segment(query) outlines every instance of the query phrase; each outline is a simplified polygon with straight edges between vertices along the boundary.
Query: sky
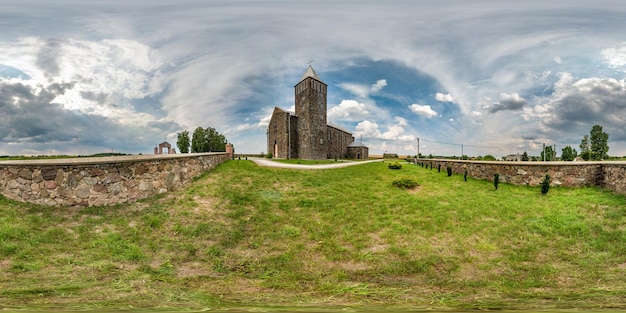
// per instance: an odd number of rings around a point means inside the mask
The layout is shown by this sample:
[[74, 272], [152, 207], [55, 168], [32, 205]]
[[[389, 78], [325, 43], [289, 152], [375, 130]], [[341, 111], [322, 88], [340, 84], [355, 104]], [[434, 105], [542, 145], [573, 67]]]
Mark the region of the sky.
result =
[[540, 154], [543, 145], [556, 146], [558, 155], [567, 144], [579, 151], [580, 140], [598, 123], [609, 136], [609, 156], [626, 156], [626, 0], [579, 1], [421, 0], [350, 1], [126, 0], [91, 1], [83, 0], [0, 0], [0, 155], [87, 154], [108, 152], [152, 154], [155, 146], [165, 140], [175, 145], [178, 132], [212, 126], [234, 144], [237, 153], [267, 153], [266, 129], [274, 107], [294, 110], [294, 88], [310, 63], [328, 87], [328, 122], [348, 130], [370, 148], [370, 154], [393, 153], [415, 156], [418, 148], [423, 155], [474, 156], [490, 154], [499, 157], [517, 153]]

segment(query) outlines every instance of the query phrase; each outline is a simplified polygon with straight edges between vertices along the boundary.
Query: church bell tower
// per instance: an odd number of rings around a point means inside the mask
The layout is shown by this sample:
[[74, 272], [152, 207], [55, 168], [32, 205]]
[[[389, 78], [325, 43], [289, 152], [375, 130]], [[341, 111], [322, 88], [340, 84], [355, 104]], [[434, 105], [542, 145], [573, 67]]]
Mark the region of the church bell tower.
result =
[[328, 151], [327, 132], [327, 86], [319, 77], [310, 64], [306, 71], [303, 75], [300, 81], [295, 87], [295, 113], [298, 118], [298, 135], [300, 140], [298, 148], [298, 157], [304, 159], [326, 159]]

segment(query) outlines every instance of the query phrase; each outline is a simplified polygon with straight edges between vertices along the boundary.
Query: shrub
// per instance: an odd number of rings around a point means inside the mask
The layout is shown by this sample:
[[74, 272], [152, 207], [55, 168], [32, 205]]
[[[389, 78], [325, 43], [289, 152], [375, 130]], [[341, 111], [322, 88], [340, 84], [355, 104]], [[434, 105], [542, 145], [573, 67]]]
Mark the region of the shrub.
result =
[[392, 182], [392, 185], [402, 189], [410, 189], [414, 188], [418, 186], [418, 184], [416, 181], [409, 179], [399, 179], [401, 180], [396, 180]]
[[388, 166], [389, 169], [401, 169], [402, 167], [402, 165], [401, 164], [397, 162], [392, 162], [394, 163], [389, 163]]
[[448, 165], [447, 170], [448, 177], [451, 177], [452, 175], [452, 169], [450, 165], [449, 167]]
[[272, 159], [273, 158], [273, 154], [271, 153], [269, 153], [265, 156], [269, 159]]
[[542, 183], [542, 187], [541, 189], [542, 195], [544, 195], [548, 193], [550, 185], [550, 177], [547, 173]]
[[499, 179], [499, 174], [497, 173], [495, 174], [494, 175], [494, 186], [496, 190], [498, 189]]

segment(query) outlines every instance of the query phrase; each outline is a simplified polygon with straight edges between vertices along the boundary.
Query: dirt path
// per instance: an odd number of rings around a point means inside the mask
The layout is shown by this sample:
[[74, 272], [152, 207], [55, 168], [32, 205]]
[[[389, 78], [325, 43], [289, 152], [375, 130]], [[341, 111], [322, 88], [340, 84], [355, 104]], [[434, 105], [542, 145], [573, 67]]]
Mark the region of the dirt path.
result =
[[296, 169], [327, 169], [340, 168], [349, 166], [358, 165], [375, 162], [382, 162], [382, 159], [377, 160], [359, 161], [345, 161], [341, 163], [323, 164], [308, 165], [304, 164], [292, 164], [273, 161], [269, 159], [257, 158], [248, 158], [260, 166], [281, 168]]

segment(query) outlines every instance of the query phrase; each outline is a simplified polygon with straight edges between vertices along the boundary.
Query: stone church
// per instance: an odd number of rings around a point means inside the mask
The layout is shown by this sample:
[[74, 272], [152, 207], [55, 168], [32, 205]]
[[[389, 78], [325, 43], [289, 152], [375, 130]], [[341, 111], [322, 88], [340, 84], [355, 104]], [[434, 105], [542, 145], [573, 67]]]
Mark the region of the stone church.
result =
[[327, 123], [327, 86], [319, 77], [310, 65], [300, 80], [295, 86], [295, 115], [275, 106], [267, 131], [268, 151], [276, 158], [289, 159], [293, 158], [318, 160], [319, 159], [344, 158], [368, 159], [368, 148], [361, 143], [357, 143], [351, 133], [344, 129]]

